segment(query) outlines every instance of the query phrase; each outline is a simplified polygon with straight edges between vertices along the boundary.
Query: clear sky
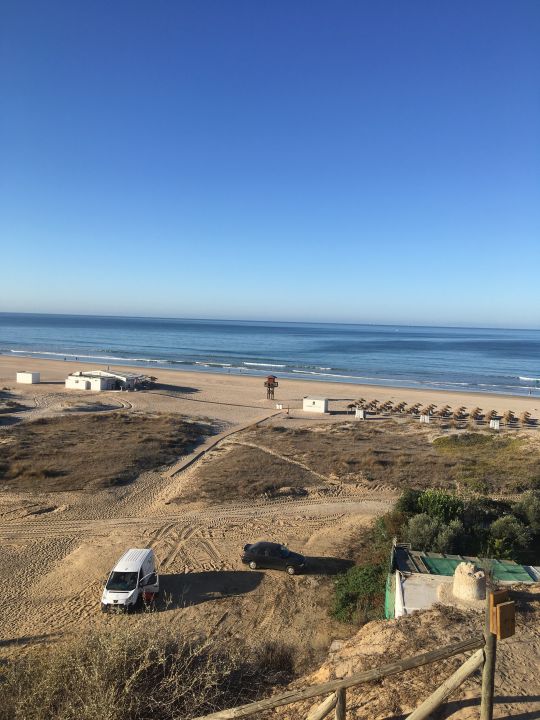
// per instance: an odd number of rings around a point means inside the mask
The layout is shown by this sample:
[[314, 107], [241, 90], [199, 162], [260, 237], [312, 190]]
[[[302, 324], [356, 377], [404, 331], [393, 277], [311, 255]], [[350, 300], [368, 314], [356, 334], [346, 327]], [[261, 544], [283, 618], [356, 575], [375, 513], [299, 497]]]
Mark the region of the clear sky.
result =
[[282, 0], [56, 1], [1, 0], [0, 15], [0, 310], [196, 317], [521, 326], [540, 327], [540, 4], [539, 0], [407, 0]]

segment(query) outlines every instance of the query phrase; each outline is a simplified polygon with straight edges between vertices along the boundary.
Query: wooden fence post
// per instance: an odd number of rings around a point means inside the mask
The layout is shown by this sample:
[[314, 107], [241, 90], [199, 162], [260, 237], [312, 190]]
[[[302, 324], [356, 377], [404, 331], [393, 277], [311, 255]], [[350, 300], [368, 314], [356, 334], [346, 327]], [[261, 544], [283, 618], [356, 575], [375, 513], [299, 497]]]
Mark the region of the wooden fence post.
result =
[[335, 707], [337, 703], [337, 696], [335, 692], [329, 696], [320, 704], [309, 713], [306, 720], [321, 720], [327, 716]]
[[449, 695], [463, 683], [466, 679], [482, 665], [484, 659], [483, 650], [480, 649], [475, 653], [463, 664], [408, 716], [407, 720], [424, 720], [432, 714], [445, 700]]
[[341, 688], [336, 692], [337, 698], [337, 702], [335, 710], [335, 720], [346, 720], [346, 688]]
[[481, 697], [480, 720], [492, 720], [493, 714], [494, 678], [495, 672], [497, 639], [495, 634], [492, 633], [491, 622], [491, 577], [486, 573], [487, 576], [485, 620], [485, 630], [484, 635], [485, 639], [484, 656], [485, 655], [482, 679]]

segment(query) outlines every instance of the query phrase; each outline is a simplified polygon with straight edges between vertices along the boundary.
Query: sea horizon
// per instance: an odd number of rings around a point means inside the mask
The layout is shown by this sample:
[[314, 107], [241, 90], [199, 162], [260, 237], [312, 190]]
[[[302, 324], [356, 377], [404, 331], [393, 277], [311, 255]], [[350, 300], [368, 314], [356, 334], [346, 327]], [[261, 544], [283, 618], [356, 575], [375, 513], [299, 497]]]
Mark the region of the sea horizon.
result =
[[400, 387], [467, 391], [513, 395], [540, 395], [540, 330], [532, 329], [362, 323], [203, 319], [132, 316], [1, 312], [0, 317], [0, 353], [7, 356], [75, 360], [102, 365], [119, 364], [145, 368], [148, 375], [159, 368], [258, 376], [271, 373], [288, 378]]

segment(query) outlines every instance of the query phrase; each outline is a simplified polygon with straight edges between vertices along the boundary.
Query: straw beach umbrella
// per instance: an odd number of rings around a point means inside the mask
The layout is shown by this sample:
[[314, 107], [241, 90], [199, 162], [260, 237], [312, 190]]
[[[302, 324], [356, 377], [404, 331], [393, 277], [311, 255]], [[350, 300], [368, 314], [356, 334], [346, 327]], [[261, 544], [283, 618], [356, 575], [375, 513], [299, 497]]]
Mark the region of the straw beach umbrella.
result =
[[515, 422], [515, 418], [514, 414], [512, 410], [507, 410], [504, 415], [503, 418], [505, 424], [510, 425], [514, 423]]

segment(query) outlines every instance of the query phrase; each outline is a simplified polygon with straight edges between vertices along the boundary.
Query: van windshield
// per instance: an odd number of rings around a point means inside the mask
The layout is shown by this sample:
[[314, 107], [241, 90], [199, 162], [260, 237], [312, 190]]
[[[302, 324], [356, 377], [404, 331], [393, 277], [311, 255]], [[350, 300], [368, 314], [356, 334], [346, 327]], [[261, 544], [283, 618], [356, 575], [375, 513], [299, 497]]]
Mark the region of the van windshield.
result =
[[135, 589], [137, 585], [138, 573], [136, 572], [112, 572], [106, 585], [106, 589], [112, 591], [130, 591]]

